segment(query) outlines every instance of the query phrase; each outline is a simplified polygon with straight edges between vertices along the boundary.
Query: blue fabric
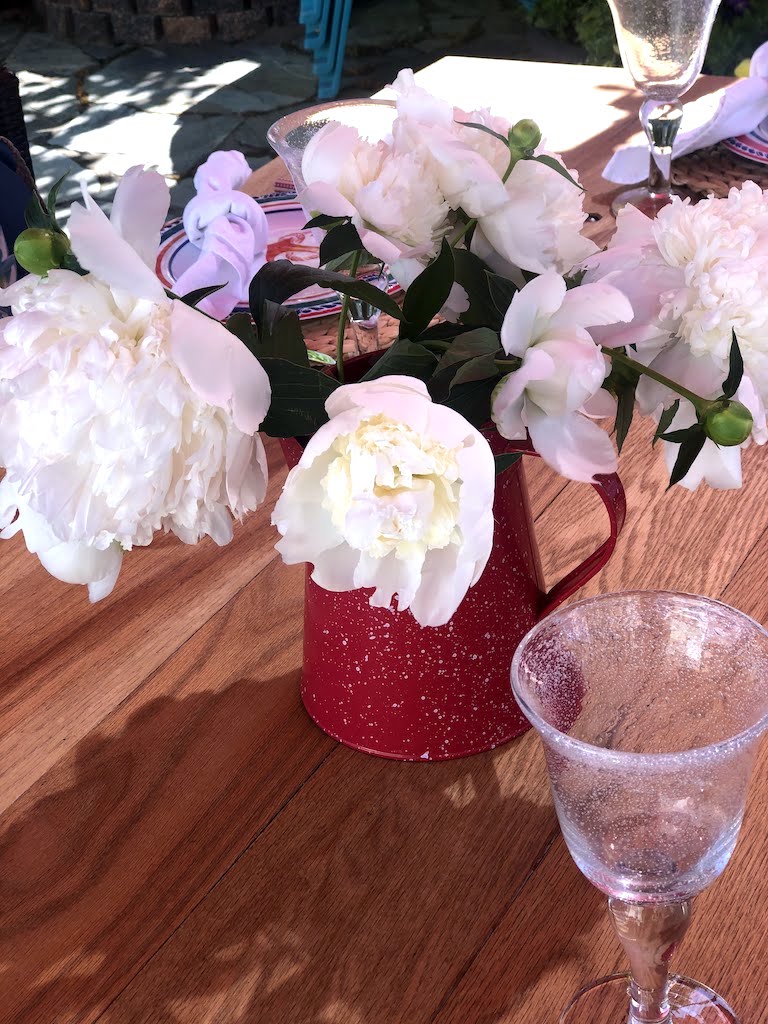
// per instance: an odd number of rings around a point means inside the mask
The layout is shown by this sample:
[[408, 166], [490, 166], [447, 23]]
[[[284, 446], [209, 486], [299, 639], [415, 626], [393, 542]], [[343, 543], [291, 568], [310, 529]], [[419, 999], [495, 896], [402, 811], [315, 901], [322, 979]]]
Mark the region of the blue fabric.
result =
[[7, 243], [12, 250], [17, 235], [25, 228], [24, 212], [31, 195], [31, 189], [16, 172], [16, 159], [4, 143], [0, 143], [0, 225]]

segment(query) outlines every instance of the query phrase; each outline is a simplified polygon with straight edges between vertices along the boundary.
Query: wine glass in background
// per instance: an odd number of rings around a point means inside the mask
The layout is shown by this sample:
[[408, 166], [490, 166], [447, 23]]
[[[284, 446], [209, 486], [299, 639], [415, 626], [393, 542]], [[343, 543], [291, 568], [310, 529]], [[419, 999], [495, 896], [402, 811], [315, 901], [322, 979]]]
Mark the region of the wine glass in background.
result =
[[561, 1013], [560, 1024], [738, 1024], [738, 1018], [721, 997], [701, 983], [668, 973], [670, 959], [690, 924], [691, 900], [723, 872], [735, 847], [743, 815], [748, 783], [760, 739], [768, 726], [768, 634], [758, 623], [721, 603], [695, 596], [657, 592], [628, 592], [601, 596], [570, 605], [543, 620], [522, 640], [512, 664], [512, 685], [519, 705], [542, 737], [556, 811], [568, 849], [581, 872], [608, 897], [612, 922], [630, 960], [631, 973], [602, 979], [581, 990]]
[[640, 112], [640, 119], [650, 144], [650, 169], [647, 183], [619, 193], [611, 206], [615, 214], [623, 205], [632, 204], [651, 216], [668, 203], [673, 192], [670, 179], [673, 144], [679, 129], [682, 113], [680, 98], [693, 84], [701, 69], [714, 19], [720, 0], [608, 0], [613, 17], [622, 62], [644, 97]]

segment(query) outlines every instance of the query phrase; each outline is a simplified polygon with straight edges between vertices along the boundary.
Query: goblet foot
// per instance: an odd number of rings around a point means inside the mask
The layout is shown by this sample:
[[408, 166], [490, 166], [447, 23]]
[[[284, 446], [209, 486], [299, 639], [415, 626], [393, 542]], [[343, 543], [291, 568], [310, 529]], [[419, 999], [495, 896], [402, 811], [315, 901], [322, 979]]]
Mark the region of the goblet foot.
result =
[[559, 1024], [741, 1024], [734, 1012], [723, 999], [705, 985], [691, 979], [677, 975], [670, 975], [669, 998], [670, 1012], [667, 1018], [656, 1021], [639, 1021], [629, 1015], [629, 974], [620, 974], [601, 979], [588, 985], [574, 996], [559, 1018]]
[[611, 204], [611, 211], [615, 216], [625, 205], [632, 205], [651, 218], [655, 217], [658, 212], [669, 203], [672, 195], [684, 198], [692, 194], [688, 191], [672, 186], [668, 191], [661, 193], [653, 193], [649, 191], [646, 185], [639, 185], [623, 191], [616, 196]]

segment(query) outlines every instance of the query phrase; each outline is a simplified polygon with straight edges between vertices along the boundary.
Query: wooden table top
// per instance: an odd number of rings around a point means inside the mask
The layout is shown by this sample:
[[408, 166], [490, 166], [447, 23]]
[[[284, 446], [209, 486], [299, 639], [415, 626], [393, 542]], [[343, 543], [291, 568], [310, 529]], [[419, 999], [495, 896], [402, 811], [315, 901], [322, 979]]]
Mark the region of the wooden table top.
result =
[[[208, 541], [193, 549], [168, 536], [130, 554], [111, 598], [90, 607], [84, 588], [69, 588], [48, 576], [17, 538], [0, 546], [0, 662], [0, 1021], [6, 1024], [474, 1024], [549, 1024], [579, 985], [624, 965], [600, 895], [578, 874], [559, 837], [538, 740], [530, 733], [493, 753], [442, 764], [398, 764], [359, 754], [334, 743], [311, 723], [299, 704], [303, 570], [279, 562], [268, 517], [286, 472], [277, 444], [268, 442], [271, 481], [267, 504], [236, 529], [234, 542], [221, 550]], [[768, 622], [766, 494], [768, 461], [758, 449], [747, 454], [742, 492], [664, 490], [665, 472], [645, 425], [635, 423], [620, 464], [630, 512], [615, 557], [582, 594], [633, 587], [690, 590], [722, 599]], [[581, 173], [603, 234], [610, 225], [600, 171], [614, 146], [635, 131], [638, 100], [621, 71], [450, 58], [423, 73], [427, 82], [466, 106], [483, 101], [512, 116], [540, 116], [545, 132]], [[768, 747], [753, 777], [750, 804], [738, 850], [723, 878], [702, 897], [676, 966], [722, 991], [749, 1024], [768, 1021], [764, 964], [768, 902]], [[607, 529], [592, 488], [560, 482], [546, 467], [533, 466], [529, 481], [546, 574], [554, 581], [596, 545]], [[256, 177], [266, 187], [279, 171], [272, 165]], [[696, 91], [709, 91], [720, 82], [702, 79]]]

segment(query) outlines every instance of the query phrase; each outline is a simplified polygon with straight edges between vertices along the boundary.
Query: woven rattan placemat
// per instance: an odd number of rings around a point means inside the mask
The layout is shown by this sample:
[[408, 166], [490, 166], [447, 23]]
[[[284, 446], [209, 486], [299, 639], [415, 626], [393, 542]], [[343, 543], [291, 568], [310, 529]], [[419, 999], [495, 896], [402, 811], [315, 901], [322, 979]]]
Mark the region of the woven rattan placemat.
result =
[[701, 195], [713, 194], [718, 197], [725, 197], [732, 186], [739, 186], [746, 180], [752, 180], [764, 189], [768, 189], [768, 166], [744, 159], [719, 144], [675, 159], [672, 166], [672, 179], [675, 184], [688, 187], [692, 191]]

